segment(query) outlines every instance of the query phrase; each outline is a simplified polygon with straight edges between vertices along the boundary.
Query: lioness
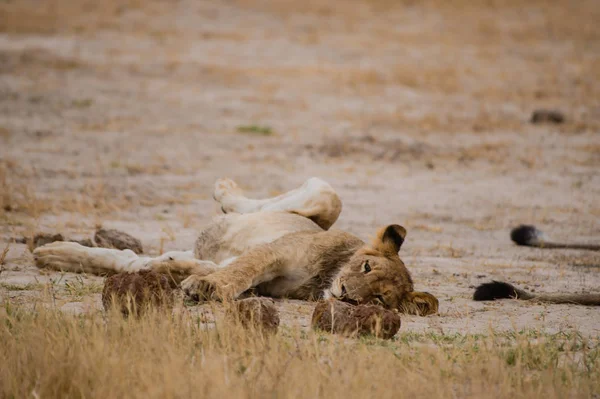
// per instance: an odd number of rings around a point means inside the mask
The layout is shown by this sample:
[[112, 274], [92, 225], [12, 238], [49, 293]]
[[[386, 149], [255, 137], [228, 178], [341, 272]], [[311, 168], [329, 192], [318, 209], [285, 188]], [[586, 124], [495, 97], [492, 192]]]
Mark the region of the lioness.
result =
[[300, 187], [277, 197], [260, 200], [246, 198], [236, 183], [228, 179], [220, 179], [215, 183], [214, 199], [220, 203], [225, 215], [219, 216], [199, 235], [194, 252], [169, 252], [155, 258], [140, 257], [131, 251], [100, 248], [88, 248], [72, 242], [57, 242], [35, 249], [34, 254], [36, 266], [68, 271], [81, 271], [99, 274], [150, 269], [170, 274], [187, 295], [197, 300], [215, 300], [234, 299], [250, 290], [259, 295], [311, 300], [330, 296], [354, 304], [377, 303], [387, 308], [414, 314], [427, 315], [438, 312], [438, 300], [430, 293], [414, 291], [411, 276], [398, 254], [407, 232], [402, 226], [394, 224], [381, 228], [372, 243], [368, 244], [351, 234], [342, 231], [329, 229], [339, 217], [342, 205], [338, 196], [329, 184], [318, 178], [311, 178]]

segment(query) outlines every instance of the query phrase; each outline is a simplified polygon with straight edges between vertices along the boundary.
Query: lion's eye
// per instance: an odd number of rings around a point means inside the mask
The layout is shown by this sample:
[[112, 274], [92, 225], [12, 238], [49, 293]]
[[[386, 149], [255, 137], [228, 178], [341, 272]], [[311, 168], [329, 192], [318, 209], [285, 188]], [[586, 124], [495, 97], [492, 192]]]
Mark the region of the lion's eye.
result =
[[381, 305], [385, 307], [386, 305], [386, 303], [383, 296], [381, 295], [374, 295], [375, 300], [379, 302], [380, 304]]
[[371, 268], [369, 264], [369, 260], [365, 261], [364, 266], [364, 271], [365, 273], [369, 273], [371, 270]]

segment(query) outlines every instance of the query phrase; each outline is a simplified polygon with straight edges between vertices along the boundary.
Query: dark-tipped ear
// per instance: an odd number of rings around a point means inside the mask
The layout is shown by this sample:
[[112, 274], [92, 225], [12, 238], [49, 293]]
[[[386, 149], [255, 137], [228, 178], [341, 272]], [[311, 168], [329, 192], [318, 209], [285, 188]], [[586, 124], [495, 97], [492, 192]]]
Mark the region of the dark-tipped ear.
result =
[[381, 252], [385, 253], [394, 254], [398, 253], [403, 243], [406, 236], [406, 229], [399, 225], [390, 225], [386, 227], [381, 229], [380, 229], [378, 233], [377, 238], [374, 243], [374, 247]]

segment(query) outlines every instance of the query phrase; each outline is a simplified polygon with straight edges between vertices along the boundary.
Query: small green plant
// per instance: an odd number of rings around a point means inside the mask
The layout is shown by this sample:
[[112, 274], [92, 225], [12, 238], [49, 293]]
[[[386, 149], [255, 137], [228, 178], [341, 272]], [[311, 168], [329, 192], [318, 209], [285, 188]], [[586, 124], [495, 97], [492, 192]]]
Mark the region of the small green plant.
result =
[[237, 127], [237, 131], [241, 133], [254, 134], [256, 135], [267, 136], [273, 135], [274, 133], [271, 127], [267, 126], [251, 125], [243, 125]]
[[87, 295], [101, 293], [103, 288], [101, 284], [95, 283], [86, 284], [81, 276], [76, 276], [74, 280], [65, 282], [64, 291], [69, 295], [73, 296], [77, 298], [81, 298]]
[[74, 100], [72, 102], [72, 106], [78, 108], [88, 108], [93, 105], [93, 100], [88, 98], [84, 99], [80, 99]]
[[39, 283], [30, 283], [22, 285], [16, 284], [4, 283], [0, 283], [0, 287], [1, 287], [9, 291], [29, 291], [40, 290], [44, 288], [44, 285]]

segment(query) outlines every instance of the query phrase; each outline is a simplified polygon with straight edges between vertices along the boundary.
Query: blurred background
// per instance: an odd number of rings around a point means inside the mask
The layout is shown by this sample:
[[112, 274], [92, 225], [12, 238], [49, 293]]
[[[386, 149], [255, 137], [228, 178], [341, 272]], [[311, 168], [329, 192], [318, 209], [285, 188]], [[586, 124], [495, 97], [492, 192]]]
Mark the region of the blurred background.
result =
[[391, 219], [408, 226], [411, 236], [407, 254], [456, 257], [500, 253], [496, 242], [507, 242], [507, 229], [519, 222], [539, 223], [552, 232], [589, 239], [600, 234], [600, 175], [600, 30], [598, 1], [414, 1], [356, 0], [338, 1], [234, 0], [229, 1], [155, 0], [1, 0], [0, 13], [0, 223], [5, 239], [50, 229], [85, 235], [98, 224], [112, 223], [151, 243], [153, 251], [190, 246], [197, 232], [217, 211], [211, 198], [213, 180], [224, 175], [235, 179], [253, 196], [277, 195], [315, 175], [326, 179], [339, 190], [346, 206], [338, 225], [364, 237]]

